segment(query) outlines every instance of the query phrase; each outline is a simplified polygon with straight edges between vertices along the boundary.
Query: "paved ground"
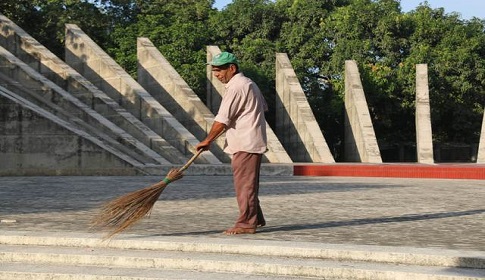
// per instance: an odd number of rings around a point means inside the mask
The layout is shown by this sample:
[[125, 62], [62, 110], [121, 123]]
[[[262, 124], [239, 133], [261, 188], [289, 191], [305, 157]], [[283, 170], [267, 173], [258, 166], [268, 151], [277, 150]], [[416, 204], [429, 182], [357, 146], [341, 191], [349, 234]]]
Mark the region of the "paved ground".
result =
[[[225, 238], [300, 241], [327, 243], [460, 249], [485, 251], [485, 180], [473, 180], [331, 177], [269, 177], [262, 177], [260, 196], [267, 223], [256, 235], [230, 236]], [[0, 219], [5, 221], [0, 224], [0, 230], [25, 231], [51, 231], [90, 232], [89, 222], [102, 203], [123, 194], [148, 186], [156, 181], [157, 177], [150, 176], [128, 177], [0, 177]], [[154, 207], [151, 216], [127, 232], [148, 236], [185, 236], [224, 237], [221, 232], [232, 224], [238, 213], [232, 187], [232, 178], [228, 176], [187, 176], [167, 187]], [[5, 223], [14, 218], [17, 223]]]

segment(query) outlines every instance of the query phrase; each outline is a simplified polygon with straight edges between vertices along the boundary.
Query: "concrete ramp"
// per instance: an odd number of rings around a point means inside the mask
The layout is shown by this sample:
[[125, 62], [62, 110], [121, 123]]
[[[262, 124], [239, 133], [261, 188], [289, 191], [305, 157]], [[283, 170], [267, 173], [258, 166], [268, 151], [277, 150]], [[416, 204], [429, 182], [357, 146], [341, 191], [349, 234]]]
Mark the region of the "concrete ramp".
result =
[[[154, 45], [148, 38], [137, 38], [137, 45], [138, 69], [137, 75], [138, 83], [145, 89], [181, 123], [186, 128], [200, 141], [204, 140], [211, 128], [214, 121], [214, 116], [212, 113]], [[225, 136], [223, 135], [217, 139], [211, 147], [210, 151], [215, 155], [223, 162], [230, 162], [230, 157], [223, 151], [225, 142]]]
[[117, 103], [87, 80], [63, 61], [51, 52], [14, 23], [4, 16], [0, 15], [0, 44], [19, 59], [80, 100], [130, 135], [157, 153], [166, 160], [158, 162], [165, 164], [170, 162], [180, 164], [187, 160], [185, 156], [143, 123], [128, 112]]
[[[291, 163], [293, 162], [276, 135], [268, 123], [266, 123], [267, 135], [268, 147], [268, 151], [264, 155], [263, 162], [272, 163]], [[207, 94], [208, 106], [212, 112], [216, 115], [224, 92], [224, 85], [220, 81], [213, 77], [210, 66], [207, 66], [207, 79], [208, 77]], [[220, 53], [222, 51], [216, 46], [207, 46], [207, 60], [208, 62], [212, 60], [212, 57]]]
[[[66, 24], [66, 62], [75, 69], [129, 112], [138, 118], [149, 127], [182, 153], [186, 156], [191, 156], [195, 151], [195, 147], [199, 142], [179, 121], [142, 87], [96, 44], [79, 28], [75, 25], [71, 24]], [[206, 152], [201, 155], [196, 162], [201, 163], [206, 163], [217, 164], [222, 163], [210, 152]]]
[[320, 128], [315, 118], [302, 88], [292, 67], [288, 56], [284, 53], [276, 53], [276, 89], [277, 93], [276, 102], [276, 133], [294, 162], [307, 162], [334, 163], [335, 161], [332, 155]]
[[345, 161], [350, 162], [378, 163], [382, 163], [380, 152], [377, 142], [370, 115], [356, 62], [348, 59], [345, 63], [345, 110], [346, 114], [345, 123]]
[[0, 138], [0, 147], [2, 147], [2, 159], [0, 163], [0, 176], [58, 175], [134, 175], [139, 174], [143, 164], [120, 152], [70, 123], [43, 109], [31, 102], [0, 86], [0, 130], [4, 136]]

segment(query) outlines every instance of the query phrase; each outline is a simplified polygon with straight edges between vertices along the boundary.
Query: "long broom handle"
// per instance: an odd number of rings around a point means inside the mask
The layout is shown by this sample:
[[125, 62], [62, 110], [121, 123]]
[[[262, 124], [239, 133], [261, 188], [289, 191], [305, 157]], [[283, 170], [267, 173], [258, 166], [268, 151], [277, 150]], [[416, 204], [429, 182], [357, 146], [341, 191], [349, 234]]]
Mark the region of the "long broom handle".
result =
[[[200, 149], [197, 153], [193, 155], [189, 161], [183, 166], [178, 170], [181, 172], [182, 172], [186, 170], [197, 158], [203, 151], [203, 149]], [[219, 137], [226, 131], [224, 130], [223, 130], [215, 137], [213, 141], [214, 141]]]
[[191, 159], [183, 166], [179, 169], [179, 172], [182, 172], [188, 168], [195, 160], [203, 151], [203, 149], [200, 149], [197, 153], [193, 155]]

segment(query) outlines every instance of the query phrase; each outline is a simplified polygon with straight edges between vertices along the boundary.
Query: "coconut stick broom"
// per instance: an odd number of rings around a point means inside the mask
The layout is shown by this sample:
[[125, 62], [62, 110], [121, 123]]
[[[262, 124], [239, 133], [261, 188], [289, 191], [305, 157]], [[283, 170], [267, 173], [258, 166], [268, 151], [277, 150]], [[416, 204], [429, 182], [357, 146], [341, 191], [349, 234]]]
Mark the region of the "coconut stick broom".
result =
[[182, 172], [188, 168], [195, 160], [200, 155], [203, 150], [201, 148], [186, 164], [179, 169], [171, 169], [164, 180], [150, 186], [127, 194], [110, 201], [102, 206], [99, 213], [93, 218], [91, 228], [108, 231], [108, 233], [105, 238], [108, 239], [132, 226], [144, 217], [149, 215], [155, 203], [168, 184], [172, 181], [179, 179], [183, 176]]

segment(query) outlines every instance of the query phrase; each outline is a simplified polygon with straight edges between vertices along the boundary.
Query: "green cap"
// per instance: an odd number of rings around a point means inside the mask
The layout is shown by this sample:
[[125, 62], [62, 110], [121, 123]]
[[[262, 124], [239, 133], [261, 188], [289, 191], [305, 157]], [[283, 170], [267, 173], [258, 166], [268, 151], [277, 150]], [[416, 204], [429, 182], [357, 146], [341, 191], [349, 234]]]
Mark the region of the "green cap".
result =
[[231, 53], [225, 52], [221, 52], [213, 57], [212, 61], [209, 64], [213, 66], [219, 66], [227, 64], [235, 64], [237, 65], [239, 63], [235, 55]]

